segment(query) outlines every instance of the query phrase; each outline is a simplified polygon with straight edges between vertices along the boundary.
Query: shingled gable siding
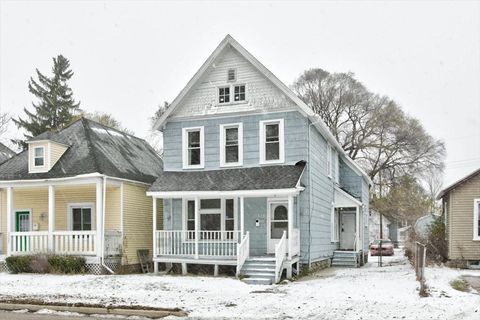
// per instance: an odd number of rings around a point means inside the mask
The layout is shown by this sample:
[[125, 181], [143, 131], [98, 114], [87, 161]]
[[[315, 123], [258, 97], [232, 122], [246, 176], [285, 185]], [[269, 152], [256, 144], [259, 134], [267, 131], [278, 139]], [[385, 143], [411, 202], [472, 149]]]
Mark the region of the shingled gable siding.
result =
[[480, 175], [475, 176], [449, 193], [449, 199], [447, 200], [449, 204], [449, 259], [480, 260], [480, 241], [473, 241], [473, 231], [474, 199], [480, 198]]
[[259, 121], [273, 119], [284, 119], [285, 155], [285, 164], [294, 164], [298, 161], [307, 159], [307, 120], [297, 111], [291, 112], [283, 112], [263, 114], [255, 114], [235, 117], [213, 118], [201, 120], [194, 120], [178, 122], [168, 122], [164, 134], [164, 171], [178, 171], [182, 170], [182, 128], [204, 126], [205, 138], [205, 170], [210, 170], [221, 169], [220, 164], [220, 146], [219, 137], [220, 124], [239, 123], [243, 123], [243, 140], [244, 146], [243, 167], [248, 167], [259, 166]]
[[[215, 62], [215, 66], [210, 68], [207, 75], [196, 85], [171, 117], [194, 117], [203, 116], [209, 114], [216, 114], [231, 113], [233, 108], [236, 112], [243, 111], [257, 111], [283, 110], [296, 108], [294, 103], [289, 99], [285, 95], [234, 49], [228, 47]], [[218, 87], [228, 85], [232, 85], [241, 84], [246, 86], [246, 100], [244, 103], [227, 104], [218, 104]], [[227, 75], [228, 69], [236, 69], [237, 80], [232, 83], [227, 83]], [[233, 87], [231, 90], [230, 100], [233, 101]]]

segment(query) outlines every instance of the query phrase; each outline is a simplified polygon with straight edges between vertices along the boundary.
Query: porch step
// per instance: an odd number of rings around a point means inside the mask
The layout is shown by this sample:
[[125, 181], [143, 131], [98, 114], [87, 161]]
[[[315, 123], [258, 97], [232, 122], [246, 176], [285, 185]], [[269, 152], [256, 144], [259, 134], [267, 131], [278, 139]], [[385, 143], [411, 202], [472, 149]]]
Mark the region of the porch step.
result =
[[242, 281], [248, 284], [257, 285], [270, 285], [272, 284], [272, 280], [270, 278], [254, 277], [248, 277], [250, 278], [246, 278], [242, 279]]
[[275, 258], [267, 256], [268, 257], [252, 257], [246, 260], [242, 268], [241, 274], [246, 277], [241, 280], [244, 282], [250, 284], [256, 284], [269, 285], [275, 282], [276, 275], [275, 274]]
[[332, 261], [332, 266], [343, 267], [356, 267], [358, 266], [357, 257], [357, 253], [354, 251], [335, 251], [334, 254]]

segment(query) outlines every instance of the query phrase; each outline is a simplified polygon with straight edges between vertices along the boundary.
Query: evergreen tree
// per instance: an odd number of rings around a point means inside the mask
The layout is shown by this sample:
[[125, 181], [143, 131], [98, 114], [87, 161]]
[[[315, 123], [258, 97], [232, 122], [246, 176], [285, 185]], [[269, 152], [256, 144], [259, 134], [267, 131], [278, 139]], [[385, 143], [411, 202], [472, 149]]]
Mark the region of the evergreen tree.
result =
[[32, 103], [34, 109], [31, 113], [27, 108], [23, 108], [27, 119], [20, 118], [16, 119], [12, 119], [19, 129], [23, 129], [28, 133], [24, 134], [25, 140], [19, 140], [13, 141], [20, 146], [25, 148], [25, 141], [46, 131], [58, 130], [71, 122], [76, 113], [80, 111], [79, 107], [80, 103], [75, 101], [73, 97], [73, 93], [67, 82], [74, 74], [70, 67], [70, 62], [64, 56], [60, 55], [53, 59], [54, 64], [52, 69], [53, 77], [44, 76], [37, 68], [36, 71], [38, 80], [30, 79], [28, 87], [30, 92], [39, 100]]

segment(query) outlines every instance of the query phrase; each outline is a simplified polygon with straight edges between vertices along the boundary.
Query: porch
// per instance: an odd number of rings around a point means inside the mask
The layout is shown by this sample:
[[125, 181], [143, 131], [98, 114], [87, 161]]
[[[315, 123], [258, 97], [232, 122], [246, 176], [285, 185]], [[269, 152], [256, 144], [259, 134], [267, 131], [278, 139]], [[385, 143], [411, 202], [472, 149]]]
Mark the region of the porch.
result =
[[14, 183], [0, 187], [1, 204], [0, 208], [1, 216], [0, 250], [4, 257], [16, 255], [43, 253], [52, 253], [66, 255], [86, 256], [88, 263], [100, 263], [101, 258], [111, 256], [120, 256], [122, 252], [122, 234], [120, 226], [119, 202], [121, 184], [116, 181], [98, 178], [81, 178], [74, 180], [61, 180], [49, 183], [30, 182]]

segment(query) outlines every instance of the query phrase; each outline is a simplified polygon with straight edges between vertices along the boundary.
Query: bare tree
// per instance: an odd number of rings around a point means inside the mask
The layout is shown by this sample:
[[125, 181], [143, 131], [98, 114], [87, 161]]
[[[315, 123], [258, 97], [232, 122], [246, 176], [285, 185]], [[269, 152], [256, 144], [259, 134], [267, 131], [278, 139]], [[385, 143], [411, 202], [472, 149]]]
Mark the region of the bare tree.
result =
[[442, 170], [445, 153], [444, 143], [435, 139], [428, 134], [418, 120], [404, 113], [400, 107], [390, 98], [372, 93], [350, 73], [337, 73], [331, 74], [321, 69], [311, 69], [306, 71], [293, 83], [293, 89], [301, 99], [319, 114], [343, 148], [352, 159], [356, 159], [368, 173], [377, 186], [377, 192], [381, 192], [382, 187], [388, 188], [394, 182], [396, 177], [408, 174], [417, 176], [426, 170], [434, 169]]

